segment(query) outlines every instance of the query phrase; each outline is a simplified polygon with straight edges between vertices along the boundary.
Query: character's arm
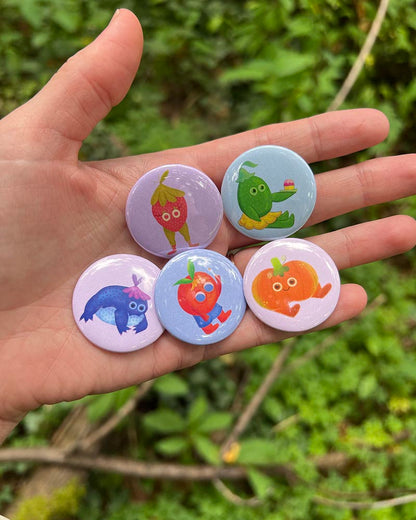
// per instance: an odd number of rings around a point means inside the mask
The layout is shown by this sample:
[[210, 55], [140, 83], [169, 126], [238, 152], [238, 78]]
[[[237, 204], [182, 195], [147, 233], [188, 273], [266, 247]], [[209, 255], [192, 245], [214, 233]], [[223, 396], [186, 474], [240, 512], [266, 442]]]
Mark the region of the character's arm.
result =
[[281, 202], [287, 199], [296, 193], [297, 190], [295, 189], [288, 191], [281, 191], [272, 193], [272, 201], [275, 202]]

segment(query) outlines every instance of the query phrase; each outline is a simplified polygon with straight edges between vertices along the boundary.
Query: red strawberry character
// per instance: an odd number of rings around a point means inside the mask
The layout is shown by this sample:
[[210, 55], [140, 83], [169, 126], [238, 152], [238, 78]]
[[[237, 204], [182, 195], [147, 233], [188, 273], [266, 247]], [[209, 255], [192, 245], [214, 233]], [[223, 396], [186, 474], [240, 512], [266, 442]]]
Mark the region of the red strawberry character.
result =
[[176, 244], [175, 233], [179, 231], [191, 248], [199, 245], [191, 242], [187, 221], [187, 204], [184, 197], [185, 193], [182, 191], [162, 184], [168, 175], [169, 170], [165, 170], [160, 179], [159, 184], [151, 198], [152, 213], [156, 220], [163, 228], [165, 234], [172, 248], [168, 255], [176, 253]]
[[221, 279], [219, 275], [212, 276], [204, 272], [195, 272], [195, 267], [192, 261], [188, 260], [188, 276], [177, 281], [174, 285], [179, 285], [178, 292], [178, 303], [184, 311], [193, 316], [198, 326], [207, 334], [211, 334], [219, 327], [219, 323], [212, 323], [216, 318], [222, 323], [228, 319], [232, 312], [231, 309], [225, 312], [222, 307], [217, 303], [222, 289]]

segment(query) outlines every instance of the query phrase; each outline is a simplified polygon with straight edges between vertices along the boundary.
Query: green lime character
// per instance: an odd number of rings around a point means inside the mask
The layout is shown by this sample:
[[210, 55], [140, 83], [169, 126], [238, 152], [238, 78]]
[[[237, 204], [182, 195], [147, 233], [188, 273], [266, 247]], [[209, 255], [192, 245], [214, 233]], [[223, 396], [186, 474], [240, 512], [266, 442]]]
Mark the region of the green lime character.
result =
[[276, 228], [288, 228], [294, 226], [295, 216], [287, 211], [283, 212], [279, 211], [271, 211], [273, 202], [281, 202], [294, 195], [297, 191], [292, 180], [288, 179], [284, 181], [284, 190], [272, 192], [266, 181], [252, 173], [247, 171], [245, 167], [254, 168], [258, 165], [246, 160], [239, 169], [237, 196], [238, 203], [240, 208], [243, 213], [239, 221], [239, 225], [249, 230], [253, 229]]

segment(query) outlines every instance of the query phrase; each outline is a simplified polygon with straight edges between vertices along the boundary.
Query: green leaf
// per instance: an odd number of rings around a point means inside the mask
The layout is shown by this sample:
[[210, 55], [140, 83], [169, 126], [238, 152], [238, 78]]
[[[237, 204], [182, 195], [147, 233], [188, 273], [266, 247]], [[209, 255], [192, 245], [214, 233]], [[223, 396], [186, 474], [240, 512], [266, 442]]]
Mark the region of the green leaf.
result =
[[153, 387], [159, 392], [167, 395], [180, 396], [188, 394], [189, 388], [187, 382], [183, 378], [176, 374], [171, 373], [163, 376], [157, 379]]
[[198, 396], [192, 403], [189, 409], [188, 416], [188, 420], [189, 424], [194, 425], [199, 421], [202, 416], [206, 413], [208, 405], [206, 398], [203, 396]]
[[186, 427], [186, 424], [183, 418], [177, 413], [171, 410], [167, 409], [160, 409], [153, 412], [146, 414], [144, 418], [144, 425], [150, 429], [159, 433], [179, 433], [185, 431]]
[[202, 433], [210, 433], [215, 431], [227, 429], [230, 425], [232, 420], [232, 415], [227, 412], [211, 412], [213, 413], [206, 414], [198, 425], [197, 430]]
[[184, 279], [181, 279], [174, 283], [174, 287], [176, 285], [186, 284], [190, 284], [193, 281], [187, 278], [182, 278]]
[[238, 459], [238, 463], [244, 464], [267, 465], [280, 462], [275, 442], [270, 440], [253, 438], [244, 440], [240, 443], [241, 449]]
[[192, 281], [194, 279], [195, 271], [195, 266], [192, 260], [188, 260], [187, 269], [189, 275]]
[[248, 479], [253, 490], [256, 495], [259, 499], [263, 499], [267, 497], [273, 489], [274, 483], [272, 479], [261, 472], [253, 468], [247, 468]]
[[158, 452], [164, 455], [171, 456], [179, 455], [181, 453], [187, 448], [188, 444], [186, 438], [176, 436], [172, 436], [161, 440], [156, 443], [155, 447]]
[[220, 462], [220, 458], [219, 447], [208, 438], [204, 436], [200, 435], [192, 435], [192, 442], [198, 454], [207, 462], [214, 465], [218, 465]]

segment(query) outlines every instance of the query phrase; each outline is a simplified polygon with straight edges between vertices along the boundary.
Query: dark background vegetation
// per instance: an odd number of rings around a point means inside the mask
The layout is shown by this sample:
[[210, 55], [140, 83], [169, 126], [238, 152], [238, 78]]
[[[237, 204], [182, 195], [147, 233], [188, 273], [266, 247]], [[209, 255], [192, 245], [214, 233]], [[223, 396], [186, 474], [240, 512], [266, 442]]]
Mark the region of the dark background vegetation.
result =
[[[329, 338], [330, 347], [296, 370], [282, 372], [239, 441], [234, 463], [248, 467], [249, 480], [226, 483], [242, 499], [255, 495], [263, 503], [256, 508], [232, 503], [210, 484], [140, 480], [92, 471], [86, 481], [72, 483], [51, 499], [24, 503], [16, 517], [20, 520], [66, 520], [76, 518], [92, 520], [172, 519], [349, 520], [355, 519], [408, 520], [416, 519], [416, 504], [384, 509], [355, 511], [316, 503], [317, 494], [335, 500], [371, 501], [409, 493], [416, 489], [416, 412], [415, 389], [416, 258], [414, 251], [399, 257], [343, 272], [343, 281], [361, 283], [366, 288], [373, 311], [344, 328], [301, 336], [287, 361], [292, 362]], [[123, 7], [131, 8], [141, 20], [146, 40], [141, 69], [126, 99], [100, 124], [82, 147], [82, 160], [141, 153], [192, 144], [272, 122], [292, 120], [325, 111], [336, 94], [360, 50], [377, 9], [377, 2], [362, 0], [140, 0], [124, 0]], [[283, 345], [272, 344], [224, 357], [159, 379], [134, 410], [102, 444], [101, 453], [145, 460], [186, 464], [220, 464], [219, 446], [263, 380]], [[0, 115], [4, 115], [32, 96], [69, 56], [90, 42], [107, 23], [118, 4], [112, 0], [0, 0]], [[416, 53], [416, 12], [414, 0], [391, 0], [379, 37], [343, 108], [367, 106], [382, 109], [392, 122], [390, 136], [382, 145], [349, 157], [312, 166], [315, 172], [378, 156], [415, 151]], [[8, 442], [9, 446], [46, 445], [60, 422], [79, 402], [44, 407], [29, 414]], [[416, 214], [415, 198], [353, 212], [310, 229], [309, 235], [396, 213]], [[12, 503], [22, 481], [34, 471], [31, 463], [7, 464], [0, 467], [0, 512]], [[90, 421], [97, 424], [120, 408], [136, 391], [130, 388], [116, 393], [84, 399]], [[288, 464], [301, 478], [295, 482], [263, 472], [262, 464]], [[316, 459], [335, 452], [343, 454], [349, 462], [341, 467], [317, 468]]]

